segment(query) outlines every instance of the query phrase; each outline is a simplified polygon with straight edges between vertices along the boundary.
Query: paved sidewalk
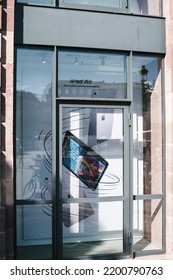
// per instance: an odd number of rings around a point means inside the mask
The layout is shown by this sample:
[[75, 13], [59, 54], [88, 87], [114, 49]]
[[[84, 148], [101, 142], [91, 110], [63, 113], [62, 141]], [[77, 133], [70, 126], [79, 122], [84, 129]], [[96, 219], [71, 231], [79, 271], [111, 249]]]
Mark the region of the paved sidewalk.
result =
[[139, 257], [135, 257], [134, 260], [173, 260], [173, 252], [171, 253], [167, 254], [169, 253], [164, 254], [156, 255], [143, 256]]

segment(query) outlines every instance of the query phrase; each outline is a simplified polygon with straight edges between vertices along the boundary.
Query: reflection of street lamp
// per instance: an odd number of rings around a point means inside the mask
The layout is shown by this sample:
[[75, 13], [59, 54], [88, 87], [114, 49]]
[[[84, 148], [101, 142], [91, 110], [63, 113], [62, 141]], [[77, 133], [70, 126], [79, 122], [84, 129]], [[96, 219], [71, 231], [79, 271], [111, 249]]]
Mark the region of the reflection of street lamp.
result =
[[42, 57], [42, 64], [45, 64], [46, 63], [45, 56], [44, 54]]
[[76, 55], [75, 61], [75, 65], [76, 65], [80, 64], [78, 62], [78, 59]]
[[151, 93], [154, 87], [154, 82], [147, 81], [147, 77], [148, 71], [145, 67], [145, 65], [142, 65], [142, 67], [140, 71], [139, 72], [141, 76], [142, 79], [141, 80], [143, 91], [146, 92]]
[[101, 66], [105, 66], [105, 61], [104, 57], [102, 57], [101, 62]]
[[139, 72], [142, 78], [141, 82], [144, 83], [146, 80], [147, 82], [147, 77], [148, 71], [145, 67], [145, 65], [142, 65], [142, 67], [140, 71]]

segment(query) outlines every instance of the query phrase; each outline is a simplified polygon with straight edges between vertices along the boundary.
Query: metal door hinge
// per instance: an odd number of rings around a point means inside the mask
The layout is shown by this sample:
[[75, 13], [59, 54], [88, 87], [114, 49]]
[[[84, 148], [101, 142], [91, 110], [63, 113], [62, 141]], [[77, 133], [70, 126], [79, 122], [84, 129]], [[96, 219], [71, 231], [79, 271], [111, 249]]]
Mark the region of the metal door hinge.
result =
[[128, 243], [131, 244], [132, 242], [132, 233], [129, 229], [128, 234]]
[[132, 124], [132, 114], [130, 112], [128, 115], [128, 122], [130, 128]]
[[128, 0], [124, 0], [125, 6], [125, 8], [128, 8]]

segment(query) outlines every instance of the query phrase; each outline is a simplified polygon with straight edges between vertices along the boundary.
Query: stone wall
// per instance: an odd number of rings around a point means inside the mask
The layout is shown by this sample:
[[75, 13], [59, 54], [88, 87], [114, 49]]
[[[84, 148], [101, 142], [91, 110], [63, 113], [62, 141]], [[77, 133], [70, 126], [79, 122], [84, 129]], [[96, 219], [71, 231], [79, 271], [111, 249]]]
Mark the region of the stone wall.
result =
[[166, 113], [166, 237], [167, 253], [173, 253], [173, 0], [163, 0], [164, 15], [166, 18], [166, 46], [165, 69], [165, 91]]
[[0, 259], [13, 259], [14, 255], [14, 239], [13, 198], [13, 77], [13, 72], [14, 68], [13, 64], [14, 42], [13, 43], [14, 31], [14, 0], [2, 0], [0, 3], [0, 43], [1, 47], [0, 60], [0, 90], [1, 112], [0, 116], [1, 126], [0, 161]]

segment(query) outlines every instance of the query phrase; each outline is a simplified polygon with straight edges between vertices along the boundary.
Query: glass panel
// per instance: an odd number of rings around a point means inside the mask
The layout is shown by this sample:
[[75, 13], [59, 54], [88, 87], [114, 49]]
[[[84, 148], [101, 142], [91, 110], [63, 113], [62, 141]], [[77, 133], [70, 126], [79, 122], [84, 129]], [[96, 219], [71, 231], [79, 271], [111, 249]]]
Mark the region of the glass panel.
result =
[[55, 0], [17, 0], [17, 3], [22, 3], [33, 4], [37, 4], [40, 5], [38, 4], [47, 5], [54, 5]]
[[131, 0], [131, 12], [134, 13], [147, 15], [160, 16], [161, 16], [161, 0]]
[[17, 251], [18, 259], [24, 259], [22, 258], [31, 259], [48, 259], [52, 257], [51, 255], [52, 231], [52, 221], [51, 214], [52, 205], [44, 204], [42, 205], [33, 205], [17, 206], [17, 247], [18, 245]]
[[133, 219], [134, 221], [133, 228], [134, 232], [133, 233], [133, 237], [134, 251], [142, 251], [153, 250], [162, 249], [162, 207], [163, 209], [162, 200], [160, 199], [155, 199], [151, 200], [140, 200], [134, 201], [134, 215]]
[[[51, 143], [51, 126], [52, 80], [52, 52], [48, 50], [17, 49], [17, 70], [16, 113], [16, 199], [31, 200], [50, 200], [52, 191], [52, 178], [51, 155], [52, 150]], [[52, 226], [52, 205], [46, 203], [42, 205], [26, 205], [17, 207], [17, 243], [17, 258], [22, 259], [44, 259], [51, 258]]]
[[[123, 252], [123, 201], [108, 201], [107, 199], [123, 195], [123, 181], [124, 169], [123, 165], [124, 157], [124, 122], [123, 109], [108, 107], [74, 107], [64, 105], [61, 110], [62, 114], [62, 174], [63, 218], [63, 230], [64, 258], [74, 258], [78, 256]], [[104, 202], [97, 202], [99, 198], [105, 198]], [[111, 214], [118, 213], [118, 218]], [[78, 199], [83, 199], [79, 202], [78, 203]], [[89, 200], [93, 198], [94, 202]]]
[[51, 139], [52, 135], [51, 130], [51, 116], [52, 72], [52, 52], [48, 50], [40, 50], [18, 49], [17, 54], [17, 81], [16, 104], [16, 187], [17, 199], [30, 199], [34, 200], [39, 199], [51, 199], [52, 176], [51, 153]]
[[76, 51], [67, 52], [69, 51], [59, 51], [58, 70], [58, 97], [66, 97], [73, 98], [71, 97], [86, 98], [116, 98], [120, 99], [127, 98], [127, 76], [126, 72], [127, 66], [127, 55], [122, 55], [102, 53], [74, 52]]
[[121, 196], [123, 195], [123, 178], [124, 142], [123, 109], [107, 108], [82, 107], [78, 108], [74, 107], [62, 107], [63, 151], [63, 181], [62, 192], [63, 198], [67, 198], [71, 197], [75, 198], [96, 197]]
[[118, 8], [122, 6], [122, 0], [62, 0], [62, 3], [69, 4], [74, 3], [72, 4], [77, 4], [94, 5], [103, 6], [112, 7], [116, 7]]
[[[63, 258], [70, 258], [83, 257], [88, 255], [107, 254], [119, 253], [123, 252], [123, 202], [113, 202], [87, 203], [80, 203], [64, 204], [63, 207]], [[113, 213], [118, 213], [118, 216], [111, 214]]]
[[133, 56], [133, 92], [134, 96], [133, 115], [133, 166], [134, 172], [133, 176], [134, 180], [134, 194], [153, 194], [162, 193], [162, 122], [162, 108], [161, 85], [161, 59], [156, 57]]

